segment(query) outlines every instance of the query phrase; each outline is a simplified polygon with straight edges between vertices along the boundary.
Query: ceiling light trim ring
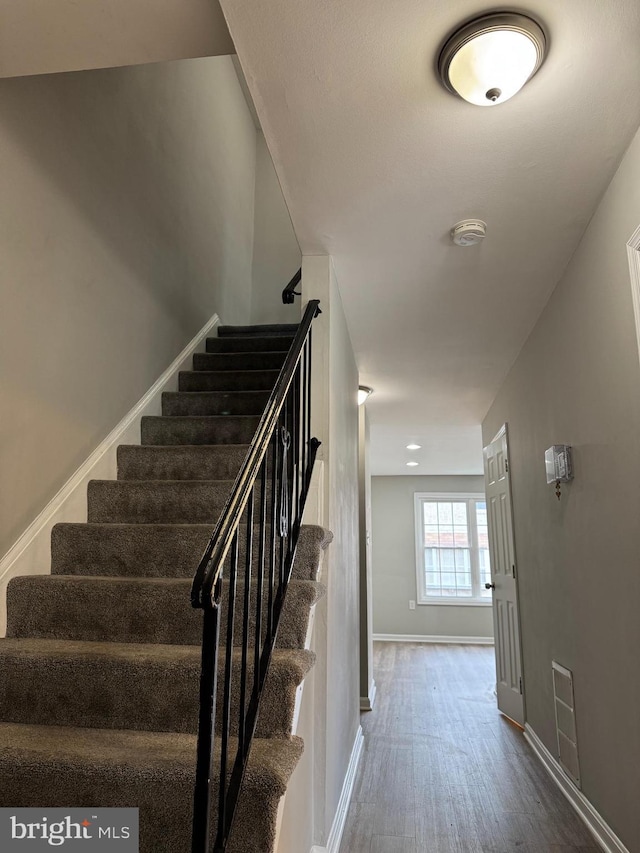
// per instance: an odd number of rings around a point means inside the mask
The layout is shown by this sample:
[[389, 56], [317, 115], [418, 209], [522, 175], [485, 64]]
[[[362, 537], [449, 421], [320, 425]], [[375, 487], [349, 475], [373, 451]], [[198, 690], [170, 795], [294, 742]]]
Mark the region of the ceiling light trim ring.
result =
[[528, 77], [527, 82], [535, 75], [541, 66], [545, 57], [547, 45], [547, 38], [543, 29], [539, 23], [527, 15], [518, 13], [492, 13], [475, 18], [454, 31], [446, 40], [439, 54], [437, 63], [439, 76], [445, 88], [456, 96], [461, 97], [459, 93], [452, 84], [449, 77], [449, 71], [452, 60], [463, 47], [479, 36], [489, 33], [501, 31], [508, 31], [517, 32], [528, 37], [535, 48], [536, 54], [536, 61], [533, 69]]

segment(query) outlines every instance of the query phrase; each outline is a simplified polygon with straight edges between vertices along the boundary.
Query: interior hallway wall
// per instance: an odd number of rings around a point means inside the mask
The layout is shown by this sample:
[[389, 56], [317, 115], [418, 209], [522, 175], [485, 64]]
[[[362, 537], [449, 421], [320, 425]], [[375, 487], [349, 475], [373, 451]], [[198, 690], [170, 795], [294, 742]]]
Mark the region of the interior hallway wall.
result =
[[310, 299], [320, 299], [322, 312], [314, 323], [313, 341], [311, 430], [323, 442], [318, 452], [322, 470], [321, 518], [335, 536], [325, 553], [322, 581], [327, 587], [327, 595], [317, 604], [314, 627], [314, 648], [319, 656], [305, 683], [298, 733], [305, 741], [305, 752], [293, 776], [287, 793], [279, 853], [305, 853], [311, 849], [323, 853], [335, 818], [351, 754], [359, 738], [359, 561], [357, 368], [339, 290], [329, 256], [305, 256], [303, 260], [303, 305]]
[[156, 65], [0, 80], [0, 464], [0, 556], [5, 552], [83, 460], [143, 394], [214, 311], [227, 323], [250, 321], [256, 132], [229, 56]]
[[[640, 223], [640, 137], [636, 135], [563, 276], [486, 417], [483, 429], [485, 445], [505, 421], [508, 425], [524, 663], [524, 680], [527, 721], [551, 752], [557, 756], [551, 666], [553, 659], [573, 670], [578, 741], [583, 792], [631, 852], [640, 849], [640, 812], [636, 803], [640, 782], [638, 709], [640, 705], [640, 675], [636, 658], [640, 644], [640, 572], [638, 568], [640, 549], [640, 373], [626, 242]], [[545, 478], [544, 449], [562, 442], [574, 447], [575, 481], [563, 487], [560, 502]]]
[[492, 638], [493, 634], [492, 607], [485, 605], [417, 605], [415, 611], [409, 610], [409, 600], [417, 600], [414, 493], [419, 492], [451, 492], [484, 494], [484, 478], [480, 476], [400, 476], [372, 476], [372, 528], [373, 634], [482, 637]]
[[297, 323], [300, 318], [300, 297], [291, 305], [284, 305], [281, 298], [282, 290], [301, 266], [302, 257], [282, 192], [263, 133], [257, 130], [253, 264], [252, 269], [253, 290], [251, 314], [253, 323]]

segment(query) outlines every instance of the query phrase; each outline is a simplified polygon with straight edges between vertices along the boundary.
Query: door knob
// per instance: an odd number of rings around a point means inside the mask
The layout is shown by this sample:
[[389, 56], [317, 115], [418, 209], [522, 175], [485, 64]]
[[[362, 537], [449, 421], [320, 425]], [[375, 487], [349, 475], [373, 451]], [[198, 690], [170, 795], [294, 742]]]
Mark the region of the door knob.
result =
[[485, 583], [485, 587], [487, 590], [491, 589], [495, 589], [495, 583], [487, 583], [489, 582]]

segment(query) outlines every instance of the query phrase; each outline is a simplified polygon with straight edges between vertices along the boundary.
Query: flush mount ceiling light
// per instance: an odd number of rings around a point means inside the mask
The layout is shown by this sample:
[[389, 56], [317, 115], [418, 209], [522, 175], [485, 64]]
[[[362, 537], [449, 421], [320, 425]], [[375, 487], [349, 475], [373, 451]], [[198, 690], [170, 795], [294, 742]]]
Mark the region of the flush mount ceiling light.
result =
[[446, 42], [440, 53], [438, 61], [438, 72], [445, 87], [470, 103], [481, 106], [493, 106], [504, 102], [514, 96], [538, 70], [544, 59], [546, 47], [546, 39], [542, 28], [532, 19], [524, 15], [513, 13], [496, 13], [482, 16], [461, 27]]
[[415, 461], [411, 461], [406, 463], [406, 465], [409, 467], [414, 467], [419, 465], [419, 463]]
[[367, 386], [359, 386], [358, 391], [358, 404], [359, 406], [365, 403], [369, 396], [373, 393], [373, 389]]
[[421, 446], [417, 444], [413, 443], [412, 444], [408, 444], [406, 447], [406, 449], [411, 450], [416, 450], [421, 449]]

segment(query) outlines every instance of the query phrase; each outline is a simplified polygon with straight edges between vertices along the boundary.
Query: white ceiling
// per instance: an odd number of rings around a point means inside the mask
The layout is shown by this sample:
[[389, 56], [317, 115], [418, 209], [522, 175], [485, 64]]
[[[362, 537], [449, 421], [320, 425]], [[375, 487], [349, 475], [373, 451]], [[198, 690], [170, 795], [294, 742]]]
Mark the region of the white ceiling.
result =
[[[445, 92], [434, 74], [434, 62], [443, 39], [461, 22], [493, 8], [475, 0], [271, 0], [221, 0], [304, 254], [332, 254], [363, 383], [376, 389], [367, 405], [372, 427], [372, 473], [437, 473], [448, 453], [459, 474], [481, 471], [478, 427], [566, 265], [640, 120], [640, 3], [636, 0], [533, 0], [524, 10], [541, 21], [551, 39], [548, 57], [535, 78], [513, 100], [494, 108], [476, 108]], [[452, 246], [448, 231], [457, 220], [476, 216], [488, 222], [487, 240], [476, 248]], [[426, 454], [419, 468], [407, 469], [405, 445], [420, 435], [443, 452]]]

